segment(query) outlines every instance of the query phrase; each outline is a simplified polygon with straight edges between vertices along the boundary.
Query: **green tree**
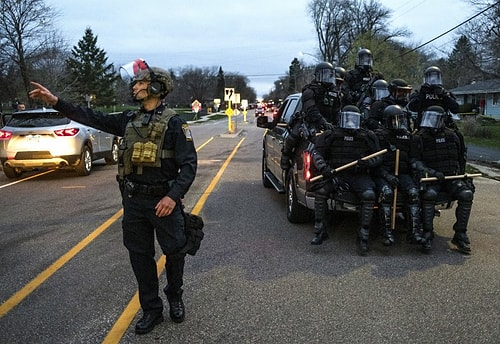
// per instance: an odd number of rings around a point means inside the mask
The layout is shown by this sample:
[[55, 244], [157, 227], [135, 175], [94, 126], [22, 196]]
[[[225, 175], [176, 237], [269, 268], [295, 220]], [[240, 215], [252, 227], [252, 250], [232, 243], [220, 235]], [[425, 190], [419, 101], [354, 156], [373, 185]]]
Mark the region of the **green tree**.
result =
[[478, 80], [482, 79], [482, 73], [479, 67], [479, 63], [478, 62], [479, 58], [466, 35], [462, 35], [456, 43], [453, 50], [448, 57], [448, 60], [446, 64], [446, 69], [441, 72], [446, 76], [444, 80], [446, 88], [453, 88], [468, 84], [473, 80]]
[[68, 83], [71, 84], [73, 100], [78, 101], [83, 101], [88, 104], [92, 103], [98, 106], [115, 104], [116, 99], [115, 84], [118, 79], [118, 75], [115, 71], [113, 64], [108, 64], [105, 50], [97, 47], [97, 36], [95, 36], [90, 28], [86, 28], [83, 38], [72, 48], [71, 55], [66, 62], [69, 78]]

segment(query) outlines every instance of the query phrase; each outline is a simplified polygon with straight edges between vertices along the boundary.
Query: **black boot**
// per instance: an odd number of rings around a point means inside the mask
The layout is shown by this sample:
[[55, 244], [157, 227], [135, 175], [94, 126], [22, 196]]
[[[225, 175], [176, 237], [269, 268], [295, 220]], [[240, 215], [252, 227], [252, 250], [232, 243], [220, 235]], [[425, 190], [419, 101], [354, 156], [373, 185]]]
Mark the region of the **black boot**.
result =
[[166, 295], [170, 306], [170, 316], [172, 320], [177, 323], [184, 321], [185, 313], [184, 303], [182, 299], [183, 289], [182, 291], [183, 279], [183, 275], [185, 260], [185, 254], [172, 254], [167, 257], [166, 269], [168, 285], [163, 289]]
[[471, 253], [470, 244], [469, 238], [465, 232], [456, 232], [451, 242], [455, 245], [457, 246], [458, 251], [465, 254], [469, 254]]
[[393, 233], [391, 229], [392, 225], [391, 208], [389, 204], [385, 204], [381, 203], [379, 206], [379, 215], [380, 221], [382, 228], [382, 242], [384, 246], [389, 246], [395, 243], [395, 239]]
[[456, 222], [453, 227], [455, 234], [452, 240], [452, 243], [457, 246], [458, 251], [465, 254], [470, 254], [471, 251], [470, 246], [470, 242], [468, 237], [466, 233], [467, 229], [468, 221], [470, 216], [472, 205], [472, 201], [469, 200], [465, 201], [460, 201], [459, 199], [458, 203], [455, 215], [456, 215]]
[[420, 216], [420, 208], [416, 205], [409, 205], [408, 210], [410, 220], [410, 224], [411, 228], [407, 233], [406, 242], [412, 244], [422, 244], [422, 234]]
[[182, 298], [183, 291], [184, 290], [180, 289], [176, 292], [170, 292], [168, 284], [164, 291], [168, 300], [170, 308], [169, 313], [171, 320], [176, 323], [180, 323], [184, 321], [185, 317], [185, 309], [184, 304]]
[[327, 220], [326, 220], [328, 208], [327, 202], [327, 198], [319, 192], [317, 192], [315, 198], [315, 218], [314, 233], [315, 235], [311, 242], [312, 245], [318, 245], [322, 244], [322, 242], [328, 238], [327, 229]]
[[357, 249], [358, 253], [362, 256], [366, 256], [369, 250], [368, 244], [369, 234], [369, 230], [365, 228], [361, 227], [358, 232], [357, 241]]
[[156, 325], [161, 323], [164, 319], [162, 313], [145, 313], [141, 319], [136, 323], [135, 329], [135, 333], [140, 334], [145, 334], [153, 330]]
[[434, 235], [433, 231], [424, 231], [422, 237], [422, 252], [427, 254], [431, 252], [432, 250], [432, 246]]

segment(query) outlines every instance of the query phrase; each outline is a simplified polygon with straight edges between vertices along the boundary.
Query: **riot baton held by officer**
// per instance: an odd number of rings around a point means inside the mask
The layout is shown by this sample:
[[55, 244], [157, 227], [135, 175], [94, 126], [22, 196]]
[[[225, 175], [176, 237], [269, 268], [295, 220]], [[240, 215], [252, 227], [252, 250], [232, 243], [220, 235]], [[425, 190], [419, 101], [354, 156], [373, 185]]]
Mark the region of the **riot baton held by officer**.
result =
[[128, 250], [132, 268], [138, 283], [139, 297], [144, 316], [135, 324], [135, 332], [139, 334], [150, 332], [155, 326], [163, 321], [163, 302], [159, 295], [159, 284], [155, 258], [155, 236], [166, 258], [167, 285], [164, 289], [170, 307], [169, 314], [172, 321], [178, 323], [184, 321], [185, 311], [182, 296], [183, 275], [185, 259], [184, 248], [186, 241], [181, 200], [188, 191], [195, 178], [197, 167], [197, 155], [190, 129], [187, 123], [172, 110], [165, 107], [162, 101], [172, 90], [172, 80], [169, 72], [161, 68], [151, 67], [142, 59], [138, 59], [120, 68], [122, 79], [129, 83], [133, 100], [141, 105], [139, 110], [125, 111], [117, 115], [110, 115], [84, 107], [74, 105], [59, 98], [39, 83], [32, 82], [33, 89], [30, 93], [30, 97], [52, 106], [70, 119], [122, 137], [120, 146], [117, 178], [122, 196], [124, 213], [122, 223], [124, 245]]

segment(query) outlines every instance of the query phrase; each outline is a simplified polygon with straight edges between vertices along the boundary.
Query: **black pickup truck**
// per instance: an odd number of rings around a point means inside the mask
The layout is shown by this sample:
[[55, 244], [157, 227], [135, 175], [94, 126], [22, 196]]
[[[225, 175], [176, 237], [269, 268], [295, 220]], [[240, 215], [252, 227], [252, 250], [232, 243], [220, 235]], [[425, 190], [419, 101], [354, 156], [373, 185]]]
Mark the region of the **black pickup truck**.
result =
[[[295, 150], [292, 167], [288, 170], [281, 169], [281, 152], [285, 139], [289, 135], [288, 124], [294, 114], [302, 110], [301, 93], [297, 93], [288, 96], [283, 103], [274, 119], [270, 122], [267, 116], [257, 118], [257, 127], [267, 128], [263, 137], [262, 156], [262, 180], [264, 187], [269, 188], [273, 187], [280, 193], [286, 193], [287, 207], [287, 219], [293, 223], [301, 223], [311, 221], [314, 215], [314, 192], [308, 191], [308, 186], [315, 174], [308, 148], [310, 147], [309, 142], [303, 140]], [[351, 212], [359, 210], [359, 200], [351, 191], [336, 195], [328, 201], [331, 211], [347, 211]], [[436, 204], [438, 209], [448, 209], [452, 207], [453, 203], [444, 193]], [[404, 204], [404, 198], [398, 204]]]

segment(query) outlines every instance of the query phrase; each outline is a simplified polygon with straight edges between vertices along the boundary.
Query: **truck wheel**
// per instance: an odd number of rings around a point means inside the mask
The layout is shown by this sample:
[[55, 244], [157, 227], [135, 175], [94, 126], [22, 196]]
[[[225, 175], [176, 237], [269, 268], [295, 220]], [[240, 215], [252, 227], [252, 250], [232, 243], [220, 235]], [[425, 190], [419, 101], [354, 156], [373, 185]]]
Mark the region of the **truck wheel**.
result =
[[20, 169], [10, 167], [6, 165], [3, 165], [3, 171], [7, 178], [15, 178], [20, 177], [22, 173]]
[[305, 206], [299, 203], [297, 197], [297, 192], [296, 194], [294, 175], [292, 170], [290, 170], [286, 179], [286, 189], [287, 211], [287, 218], [289, 222], [294, 223], [303, 223], [311, 221], [314, 215], [313, 210], [309, 209]]

